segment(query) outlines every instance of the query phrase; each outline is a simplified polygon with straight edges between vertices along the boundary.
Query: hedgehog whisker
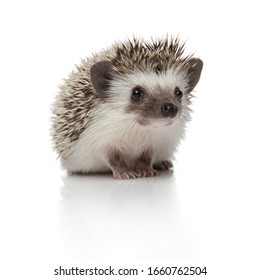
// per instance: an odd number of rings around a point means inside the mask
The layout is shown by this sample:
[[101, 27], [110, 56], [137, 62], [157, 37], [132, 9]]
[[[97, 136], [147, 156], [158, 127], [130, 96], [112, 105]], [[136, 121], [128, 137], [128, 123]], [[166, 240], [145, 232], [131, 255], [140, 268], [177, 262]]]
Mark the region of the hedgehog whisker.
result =
[[132, 132], [135, 131], [134, 128], [136, 125], [137, 124], [138, 124], [136, 120], [133, 120], [132, 124], [133, 122], [133, 124], [130, 130], [128, 136], [128, 140], [130, 137]]
[[128, 133], [128, 138], [129, 136], [129, 135], [128, 131], [132, 131], [131, 130], [135, 123], [135, 122], [134, 118], [128, 125], [126, 128], [122, 137], [122, 142]]
[[[136, 137], [137, 139], [138, 135], [138, 131], [141, 126], [142, 125], [138, 122], [136, 122], [137, 127], [136, 128], [134, 131], [135, 131], [134, 139]], [[143, 120], [142, 118], [141, 123]]]
[[131, 121], [127, 126], [125, 130], [124, 129], [124, 133], [121, 140], [122, 142], [124, 140], [125, 136], [128, 131], [129, 127], [132, 125], [133, 121]]

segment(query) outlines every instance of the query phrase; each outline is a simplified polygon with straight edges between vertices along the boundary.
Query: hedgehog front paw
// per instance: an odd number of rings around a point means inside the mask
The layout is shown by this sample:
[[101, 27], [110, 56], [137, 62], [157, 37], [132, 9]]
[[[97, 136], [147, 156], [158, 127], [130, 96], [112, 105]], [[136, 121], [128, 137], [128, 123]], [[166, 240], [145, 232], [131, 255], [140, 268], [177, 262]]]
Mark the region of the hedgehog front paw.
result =
[[155, 168], [159, 170], [168, 170], [173, 169], [173, 165], [172, 161], [166, 160], [160, 162], [156, 164], [155, 163]]
[[151, 168], [143, 169], [145, 168], [141, 169], [140, 169], [132, 171], [125, 170], [123, 171], [113, 171], [113, 174], [114, 178], [119, 179], [133, 179], [137, 178], [152, 177], [156, 176], [158, 173], [157, 171]]
[[136, 172], [139, 176], [140, 177], [153, 177], [157, 175], [158, 173], [157, 171], [152, 168], [141, 168], [136, 170], [135, 169], [135, 174]]
[[108, 160], [110, 167], [113, 172], [113, 174], [114, 178], [119, 179], [131, 179], [145, 177], [153, 177], [157, 175], [157, 171], [152, 168], [151, 164], [151, 151], [149, 150], [144, 151], [139, 158], [135, 159], [135, 164], [131, 165], [127, 164], [127, 161], [125, 161], [125, 157], [121, 154], [121, 152], [115, 150], [111, 150], [109, 154], [109, 160]]

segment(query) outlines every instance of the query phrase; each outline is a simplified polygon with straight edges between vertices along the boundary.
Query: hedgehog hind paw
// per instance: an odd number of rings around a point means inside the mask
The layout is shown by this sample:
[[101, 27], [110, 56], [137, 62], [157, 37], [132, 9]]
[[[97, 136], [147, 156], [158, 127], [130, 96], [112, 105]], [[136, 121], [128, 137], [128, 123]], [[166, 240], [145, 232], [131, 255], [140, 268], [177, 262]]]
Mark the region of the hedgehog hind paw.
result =
[[164, 160], [160, 162], [159, 162], [154, 165], [154, 168], [157, 170], [169, 170], [173, 169], [173, 165], [172, 161], [168, 160]]

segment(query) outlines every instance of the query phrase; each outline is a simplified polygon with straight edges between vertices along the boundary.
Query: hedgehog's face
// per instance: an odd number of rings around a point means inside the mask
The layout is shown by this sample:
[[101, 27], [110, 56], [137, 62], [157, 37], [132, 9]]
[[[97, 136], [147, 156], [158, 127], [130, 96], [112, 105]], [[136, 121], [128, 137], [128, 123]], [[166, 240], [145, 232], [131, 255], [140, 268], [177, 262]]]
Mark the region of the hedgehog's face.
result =
[[183, 93], [177, 86], [174, 91], [169, 94], [164, 90], [159, 88], [155, 90], [149, 89], [145, 89], [148, 87], [137, 86], [132, 89], [130, 97], [130, 103], [125, 110], [128, 112], [136, 112], [138, 116], [137, 120], [140, 124], [144, 125], [148, 124], [157, 125], [168, 125], [172, 123], [173, 118], [175, 118], [181, 109], [181, 100], [183, 96]]
[[104, 98], [108, 98], [112, 105], [124, 110], [128, 114], [132, 116], [140, 125], [150, 125], [154, 127], [160, 126], [171, 125], [177, 118], [187, 118], [189, 115], [190, 93], [198, 82], [202, 68], [202, 61], [198, 59], [190, 59], [190, 68], [185, 70], [177, 67], [161, 72], [153, 70], [143, 71], [138, 70], [125, 75], [117, 75], [113, 73], [110, 62], [106, 61], [99, 62], [93, 65], [91, 69], [91, 78], [93, 86], [99, 95]]
[[175, 70], [172, 69], [162, 73], [153, 71], [146, 72], [138, 71], [129, 75], [122, 81], [117, 84], [122, 86], [127, 93], [127, 103], [125, 110], [129, 114], [134, 113], [138, 122], [143, 125], [151, 125], [155, 127], [172, 124], [175, 120], [183, 114], [185, 109], [189, 103], [187, 92], [187, 83], [183, 74], [179, 73]]

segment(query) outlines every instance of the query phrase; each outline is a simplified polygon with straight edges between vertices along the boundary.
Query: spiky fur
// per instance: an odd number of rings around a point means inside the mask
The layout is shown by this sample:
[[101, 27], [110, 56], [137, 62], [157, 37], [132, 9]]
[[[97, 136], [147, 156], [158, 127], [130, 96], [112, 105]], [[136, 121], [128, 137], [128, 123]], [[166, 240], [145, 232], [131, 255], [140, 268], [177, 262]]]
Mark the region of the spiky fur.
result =
[[[112, 146], [124, 153], [130, 161], [145, 149], [150, 148], [154, 151], [152, 163], [171, 158], [174, 151], [184, 135], [185, 123], [190, 117], [190, 94], [186, 95], [179, 116], [168, 126], [159, 124], [162, 120], [154, 120], [150, 125], [144, 126], [136, 122], [136, 113], [125, 113], [125, 109], [130, 100], [128, 94], [135, 85], [142, 85], [150, 90], [150, 92], [155, 92], [155, 86], [164, 89], [171, 89], [177, 86], [183, 91], [187, 91], [188, 83], [186, 76], [188, 61], [192, 56], [183, 57], [184, 45], [180, 44], [178, 39], [169, 39], [157, 40], [150, 43], [142, 40], [133, 39], [122, 43], [118, 42], [111, 47], [84, 60], [62, 85], [53, 107], [53, 116], [52, 135], [55, 148], [61, 159], [62, 164], [69, 172], [96, 172], [109, 170], [107, 152]], [[112, 79], [108, 94], [110, 97], [104, 102], [97, 94], [91, 82], [90, 75], [90, 69], [93, 64], [103, 60], [107, 60], [112, 62], [114, 70], [118, 75]], [[160, 71], [160, 75], [156, 74], [155, 70]]]

